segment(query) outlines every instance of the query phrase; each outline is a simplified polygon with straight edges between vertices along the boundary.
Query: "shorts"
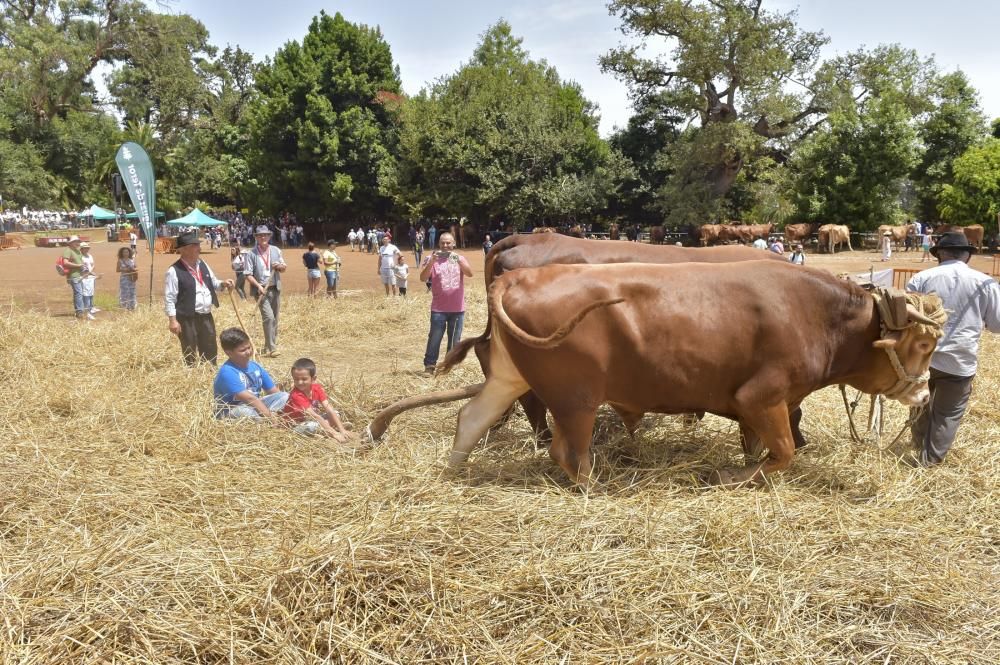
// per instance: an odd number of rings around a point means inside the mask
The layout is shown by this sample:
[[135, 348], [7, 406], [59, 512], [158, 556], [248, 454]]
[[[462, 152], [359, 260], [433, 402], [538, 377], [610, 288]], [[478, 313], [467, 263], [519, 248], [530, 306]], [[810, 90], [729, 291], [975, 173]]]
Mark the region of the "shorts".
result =
[[318, 269], [307, 269], [307, 277], [310, 279], [319, 279], [321, 275], [321, 271]]
[[390, 269], [386, 270], [380, 270], [381, 284], [389, 286], [395, 286], [395, 277], [393, 271]]
[[339, 273], [336, 271], [326, 271], [325, 273], [327, 288], [334, 288], [337, 286]]

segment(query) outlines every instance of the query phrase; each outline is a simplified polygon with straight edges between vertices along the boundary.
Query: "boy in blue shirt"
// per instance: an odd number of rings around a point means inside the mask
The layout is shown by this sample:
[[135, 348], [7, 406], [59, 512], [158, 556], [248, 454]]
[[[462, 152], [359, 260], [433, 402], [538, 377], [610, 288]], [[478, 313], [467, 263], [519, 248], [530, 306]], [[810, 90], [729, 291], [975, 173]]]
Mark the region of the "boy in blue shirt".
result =
[[239, 328], [228, 328], [220, 334], [220, 344], [229, 359], [219, 369], [213, 384], [213, 389], [216, 405], [215, 418], [247, 418], [271, 420], [275, 424], [281, 424], [277, 414], [284, 408], [290, 394], [281, 392], [264, 368], [252, 360], [253, 348], [248, 335]]

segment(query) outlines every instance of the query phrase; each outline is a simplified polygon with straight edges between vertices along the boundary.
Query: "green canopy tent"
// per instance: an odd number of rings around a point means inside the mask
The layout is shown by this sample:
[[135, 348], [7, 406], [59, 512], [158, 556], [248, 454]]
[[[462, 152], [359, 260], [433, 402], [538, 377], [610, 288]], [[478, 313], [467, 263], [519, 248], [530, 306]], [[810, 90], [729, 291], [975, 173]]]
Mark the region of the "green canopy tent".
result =
[[117, 215], [112, 211], [103, 208], [95, 204], [83, 211], [82, 216], [92, 218], [96, 221], [113, 221], [117, 219]]
[[228, 222], [212, 218], [205, 214], [196, 208], [186, 216], [167, 222], [167, 226], [207, 227], [226, 226]]
[[[139, 216], [137, 212], [131, 212], [124, 216], [128, 219], [137, 219]], [[165, 213], [162, 211], [155, 211], [155, 218], [161, 218], [165, 217]]]

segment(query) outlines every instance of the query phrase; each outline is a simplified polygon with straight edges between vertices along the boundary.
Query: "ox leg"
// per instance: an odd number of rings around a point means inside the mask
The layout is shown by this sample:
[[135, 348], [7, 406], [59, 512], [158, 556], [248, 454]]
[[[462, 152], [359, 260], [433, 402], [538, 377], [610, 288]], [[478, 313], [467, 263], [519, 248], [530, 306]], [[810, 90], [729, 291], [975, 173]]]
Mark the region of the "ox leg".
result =
[[448, 465], [454, 468], [464, 463], [468, 458], [472, 450], [485, 434], [490, 426], [508, 409], [526, 388], [525, 384], [514, 384], [497, 380], [487, 380], [482, 392], [461, 408], [459, 412], [456, 433]]
[[566, 414], [553, 414], [555, 428], [550, 453], [551, 458], [559, 464], [573, 482], [584, 491], [589, 491], [594, 484], [592, 476], [593, 468], [591, 457], [591, 443], [596, 415], [596, 410], [581, 410]]
[[622, 421], [630, 437], [634, 438], [636, 432], [642, 420], [644, 413], [642, 412], [635, 412], [625, 411], [615, 408], [615, 409]]
[[801, 408], [799, 404], [789, 405], [790, 411], [790, 426], [793, 439], [795, 443], [795, 448], [799, 449], [806, 446], [807, 442], [801, 432], [800, 425], [803, 415]]
[[536, 437], [540, 445], [547, 445], [552, 439], [552, 433], [548, 425], [546, 417], [547, 407], [537, 395], [533, 392], [528, 392], [519, 398], [520, 403]]
[[715, 484], [733, 486], [748, 483], [760, 484], [768, 474], [788, 468], [794, 455], [794, 441], [791, 431], [788, 406], [784, 402], [743, 416], [741, 420], [741, 429], [745, 426], [759, 435], [763, 444], [768, 450], [768, 454], [763, 463], [752, 463], [745, 467], [721, 469], [713, 473], [709, 480]]

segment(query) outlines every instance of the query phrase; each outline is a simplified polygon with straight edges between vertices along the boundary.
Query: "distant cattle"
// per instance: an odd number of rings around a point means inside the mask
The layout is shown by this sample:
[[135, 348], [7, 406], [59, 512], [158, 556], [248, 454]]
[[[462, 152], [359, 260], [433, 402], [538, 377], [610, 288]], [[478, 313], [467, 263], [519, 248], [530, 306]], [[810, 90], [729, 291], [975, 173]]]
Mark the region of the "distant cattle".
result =
[[700, 226], [699, 231], [699, 236], [700, 244], [704, 247], [716, 244], [721, 240], [721, 234], [723, 230], [723, 225], [719, 224], [705, 224]]
[[904, 244], [910, 227], [907, 225], [882, 225], [878, 227], [878, 237], [880, 238], [888, 231], [891, 235], [892, 244], [897, 248]]
[[980, 252], [982, 251], [984, 235], [984, 226], [977, 224], [967, 226], [949, 225], [941, 225], [935, 229], [935, 234], [941, 234], [952, 231], [962, 231], [965, 235], [969, 244], [976, 247]]
[[548, 233], [555, 233], [555, 229], [551, 227], [542, 226], [544, 227], [535, 227], [532, 231], [533, 234]]
[[665, 236], [665, 231], [663, 226], [652, 226], [650, 229], [650, 243], [659, 245], [664, 243]]
[[820, 227], [818, 231], [819, 237], [819, 247], [820, 251], [825, 251], [829, 253], [835, 253], [837, 247], [846, 244], [849, 251], [853, 251], [850, 241], [850, 229], [845, 225], [826, 224]]
[[619, 240], [620, 236], [620, 232], [619, 227], [617, 223], [612, 223], [609, 228], [609, 240]]
[[784, 236], [788, 244], [807, 242], [811, 237], [819, 229], [819, 224], [815, 223], [786, 224], [784, 231]]

